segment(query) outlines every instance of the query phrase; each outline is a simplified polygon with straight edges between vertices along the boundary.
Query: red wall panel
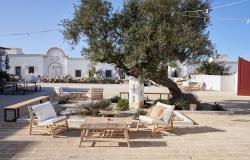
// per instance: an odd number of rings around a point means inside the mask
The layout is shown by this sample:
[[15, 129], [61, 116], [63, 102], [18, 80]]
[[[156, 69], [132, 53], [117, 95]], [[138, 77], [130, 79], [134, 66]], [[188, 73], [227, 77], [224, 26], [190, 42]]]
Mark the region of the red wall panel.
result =
[[250, 96], [250, 62], [239, 57], [238, 64], [238, 95], [249, 96]]

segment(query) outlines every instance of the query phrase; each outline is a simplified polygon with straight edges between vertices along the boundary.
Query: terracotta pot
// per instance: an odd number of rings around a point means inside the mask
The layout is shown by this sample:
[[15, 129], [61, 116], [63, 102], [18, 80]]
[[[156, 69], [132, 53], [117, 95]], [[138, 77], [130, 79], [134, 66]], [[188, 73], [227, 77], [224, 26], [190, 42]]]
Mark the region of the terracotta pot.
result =
[[190, 111], [196, 111], [197, 109], [197, 104], [190, 104]]

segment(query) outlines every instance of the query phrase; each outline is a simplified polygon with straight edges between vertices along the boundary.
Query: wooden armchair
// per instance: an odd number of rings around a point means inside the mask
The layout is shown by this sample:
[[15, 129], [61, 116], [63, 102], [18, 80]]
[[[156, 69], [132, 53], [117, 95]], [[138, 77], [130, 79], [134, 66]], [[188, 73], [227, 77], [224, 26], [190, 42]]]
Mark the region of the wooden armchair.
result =
[[29, 106], [28, 108], [30, 116], [29, 134], [31, 135], [34, 127], [35, 129], [36, 127], [36, 131], [52, 135], [53, 138], [56, 136], [54, 135], [67, 129], [68, 129], [68, 124], [67, 119], [69, 119], [65, 116], [57, 116], [55, 111], [51, 103], [50, 102], [46, 102], [44, 103], [32, 106]]
[[137, 126], [137, 130], [141, 125], [143, 125], [151, 129], [152, 129], [152, 133], [160, 132], [165, 130], [169, 130], [170, 129], [174, 134], [174, 128], [172, 118], [173, 113], [175, 106], [173, 105], [169, 105], [158, 102], [152, 109], [150, 113], [147, 114], [149, 115], [144, 116], [140, 115], [139, 118], [139, 122]]

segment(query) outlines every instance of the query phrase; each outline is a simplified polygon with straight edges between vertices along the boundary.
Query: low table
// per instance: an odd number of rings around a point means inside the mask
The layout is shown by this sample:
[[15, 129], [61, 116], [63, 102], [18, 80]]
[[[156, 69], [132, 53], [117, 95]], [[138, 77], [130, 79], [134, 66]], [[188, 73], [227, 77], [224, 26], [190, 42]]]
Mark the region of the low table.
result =
[[[93, 147], [97, 141], [101, 142], [105, 141], [126, 142], [128, 146], [129, 147], [130, 147], [129, 138], [129, 129], [132, 122], [131, 118], [111, 117], [86, 117], [82, 125], [81, 126], [81, 135], [79, 147], [80, 147], [82, 142], [93, 142], [92, 145]], [[122, 135], [123, 139], [120, 139]]]

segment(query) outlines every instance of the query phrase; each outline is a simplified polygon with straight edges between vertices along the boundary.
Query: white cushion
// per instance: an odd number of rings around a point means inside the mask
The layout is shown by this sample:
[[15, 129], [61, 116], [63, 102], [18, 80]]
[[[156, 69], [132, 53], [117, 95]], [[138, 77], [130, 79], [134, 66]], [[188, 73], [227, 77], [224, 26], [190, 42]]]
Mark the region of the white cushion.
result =
[[56, 113], [51, 103], [49, 102], [44, 102], [46, 103], [39, 104], [32, 106], [32, 108], [36, 115], [38, 119], [38, 121], [42, 122], [43, 121], [53, 118], [57, 117]]
[[65, 116], [57, 116], [57, 117], [45, 120], [46, 121], [38, 122], [38, 125], [51, 125], [56, 122], [66, 119], [68, 118]]
[[148, 124], [162, 124], [163, 122], [163, 121], [151, 118], [152, 117], [140, 115], [139, 118], [140, 121]]
[[145, 122], [151, 124], [153, 123], [153, 119], [148, 116], [146, 116], [140, 115], [139, 118], [140, 121]]
[[71, 94], [68, 92], [64, 92], [60, 95], [65, 96], [69, 96]]

